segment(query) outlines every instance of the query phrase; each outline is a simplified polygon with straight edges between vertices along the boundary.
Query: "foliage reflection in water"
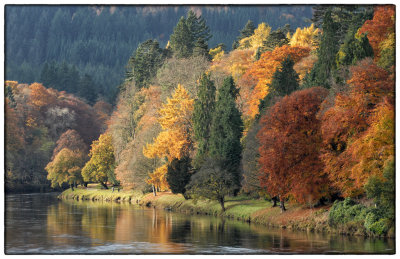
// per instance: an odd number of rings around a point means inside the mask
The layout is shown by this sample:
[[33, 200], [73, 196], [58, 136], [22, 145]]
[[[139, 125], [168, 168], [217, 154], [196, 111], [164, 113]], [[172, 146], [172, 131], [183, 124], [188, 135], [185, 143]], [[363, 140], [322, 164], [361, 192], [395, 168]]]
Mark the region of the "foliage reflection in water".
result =
[[10, 195], [6, 197], [6, 222], [5, 227], [6, 233], [5, 248], [7, 254], [39, 254], [43, 253], [58, 254], [106, 254], [115, 253], [138, 254], [180, 253], [193, 254], [254, 254], [277, 253], [394, 253], [394, 240], [386, 239], [368, 239], [361, 237], [350, 237], [291, 231], [266, 227], [218, 217], [196, 215], [192, 216], [155, 209], [138, 207], [129, 204], [83, 201], [58, 201], [55, 194], [32, 194], [30, 195]]

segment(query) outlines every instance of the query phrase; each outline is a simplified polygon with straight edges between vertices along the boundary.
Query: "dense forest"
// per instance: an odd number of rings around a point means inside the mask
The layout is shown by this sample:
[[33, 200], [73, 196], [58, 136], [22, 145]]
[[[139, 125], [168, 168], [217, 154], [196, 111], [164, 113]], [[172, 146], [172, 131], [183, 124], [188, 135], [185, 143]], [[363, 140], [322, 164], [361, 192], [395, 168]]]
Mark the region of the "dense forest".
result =
[[[165, 45], [158, 37], [143, 40], [120, 68], [124, 75], [114, 107], [105, 98], [87, 98], [94, 90], [83, 85], [90, 81], [90, 76], [75, 76], [77, 97], [62, 88], [54, 88], [44, 77], [41, 83], [24, 84], [6, 80], [6, 187], [51, 182], [52, 187], [69, 185], [72, 189], [88, 183], [97, 183], [106, 189], [111, 185], [143, 192], [165, 192], [181, 193], [186, 199], [210, 199], [218, 201], [224, 211], [226, 197], [240, 195], [271, 200], [285, 212], [287, 202], [301, 204], [310, 208], [333, 203], [329, 217], [331, 226], [348, 224], [358, 228], [360, 223], [370, 234], [383, 235], [394, 230], [394, 135], [395, 7], [391, 5], [365, 6], [322, 6], [313, 7], [312, 24], [295, 27], [254, 20], [242, 20], [241, 28], [229, 42], [215, 42], [224, 36], [213, 37], [215, 20], [206, 15], [223, 9], [207, 10], [200, 14], [189, 10], [176, 21]], [[113, 74], [115, 62], [123, 62], [118, 56], [107, 53], [112, 68], [106, 74]], [[287, 11], [308, 13], [308, 7], [286, 7]], [[145, 11], [167, 14], [172, 10], [153, 7]], [[80, 74], [74, 66], [67, 63], [59, 67]], [[110, 7], [106, 9], [97, 8], [98, 16], [107, 9], [107, 17], [113, 17]], [[232, 14], [221, 17], [220, 27], [224, 19], [234, 20]], [[66, 49], [56, 48], [68, 57]], [[119, 32], [128, 29], [121, 23]], [[126, 7], [133, 12], [137, 7]], [[107, 52], [114, 47], [108, 44]], [[63, 44], [74, 44], [66, 40]]]
[[[113, 102], [117, 95], [117, 87], [123, 80], [125, 67], [129, 58], [141, 42], [151, 39], [157, 40], [161, 47], [165, 47], [174, 28], [180, 17], [185, 15], [189, 9], [193, 9], [195, 13], [205, 18], [210, 28], [212, 36], [208, 43], [211, 48], [220, 43], [224, 43], [227, 49], [231, 49], [232, 44], [242, 26], [249, 20], [256, 23], [267, 22], [273, 29], [288, 24], [294, 27], [306, 26], [312, 15], [312, 8], [307, 6], [175, 6], [29, 6], [7, 5], [5, 9], [6, 69], [6, 79], [23, 83], [42, 82], [48, 87], [74, 94], [90, 100], [103, 96], [109, 102]], [[92, 87], [88, 95], [77, 90], [87, 86]], [[79, 83], [79, 78], [85, 81]]]

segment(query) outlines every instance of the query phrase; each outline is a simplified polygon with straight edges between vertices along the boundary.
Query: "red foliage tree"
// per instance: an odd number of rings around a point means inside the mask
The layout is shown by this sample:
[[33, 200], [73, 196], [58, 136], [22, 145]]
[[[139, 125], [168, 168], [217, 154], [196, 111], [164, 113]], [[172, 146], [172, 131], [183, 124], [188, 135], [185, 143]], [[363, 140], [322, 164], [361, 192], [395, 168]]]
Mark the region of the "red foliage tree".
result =
[[269, 194], [280, 198], [282, 211], [285, 210], [284, 204], [284, 200], [291, 195], [300, 203], [312, 202], [318, 199], [322, 196], [327, 184], [327, 178], [322, 174], [323, 164], [319, 157], [319, 150], [321, 142], [320, 123], [316, 116], [319, 110], [321, 104], [327, 94], [327, 90], [320, 87], [312, 88], [295, 92], [279, 101], [262, 117], [260, 122], [262, 127], [257, 136], [260, 142], [260, 156], [259, 160], [260, 168], [260, 182], [262, 187], [266, 188]]
[[379, 5], [375, 7], [373, 19], [371, 20], [367, 20], [364, 24], [359, 30], [359, 34], [366, 33], [369, 41], [374, 51], [375, 61], [379, 58], [380, 54], [380, 50], [379, 46], [384, 40], [388, 35], [390, 33], [394, 32], [395, 18], [394, 20], [395, 10], [395, 5]]

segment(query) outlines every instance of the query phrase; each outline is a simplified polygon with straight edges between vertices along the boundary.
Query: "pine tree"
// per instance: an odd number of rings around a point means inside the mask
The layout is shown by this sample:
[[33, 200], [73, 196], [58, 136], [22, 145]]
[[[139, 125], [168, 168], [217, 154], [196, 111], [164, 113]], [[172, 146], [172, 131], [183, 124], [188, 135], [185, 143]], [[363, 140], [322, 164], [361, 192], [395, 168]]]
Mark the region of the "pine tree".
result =
[[194, 45], [194, 38], [188, 26], [184, 17], [181, 17], [178, 23], [174, 29], [173, 33], [170, 37], [170, 46], [175, 55], [179, 58], [186, 58], [191, 56], [192, 54], [193, 49]]
[[338, 51], [339, 47], [337, 39], [337, 34], [338, 26], [336, 22], [334, 22], [331, 16], [331, 12], [327, 11], [325, 14], [323, 24], [323, 33], [321, 42], [317, 53], [318, 57], [318, 61], [314, 65], [312, 69], [308, 78], [309, 80], [306, 84], [307, 87], [314, 86], [321, 86], [329, 88], [329, 80], [333, 71], [336, 69], [336, 65], [335, 58]]
[[168, 164], [166, 178], [169, 186], [172, 192], [172, 193], [176, 194], [179, 193], [183, 194], [185, 198], [187, 198], [185, 192], [186, 194], [186, 185], [189, 183], [191, 175], [190, 173], [191, 169], [191, 162], [189, 157], [184, 157], [180, 159], [175, 158], [169, 165]]
[[178, 58], [185, 58], [189, 57], [193, 55], [204, 55], [208, 53], [208, 46], [207, 42], [211, 37], [210, 30], [205, 21], [201, 16], [197, 17], [194, 12], [190, 10], [187, 15], [187, 18], [181, 17], [177, 25], [174, 29], [173, 33], [170, 37], [170, 46], [172, 50]]
[[254, 21], [248, 20], [244, 28], [240, 31], [240, 35], [238, 36], [236, 42], [235, 40], [232, 46], [232, 49], [236, 49], [239, 45], [239, 41], [244, 38], [248, 37], [254, 34], [254, 31], [256, 28], [253, 22]]
[[210, 131], [212, 119], [212, 115], [214, 110], [215, 104], [215, 95], [216, 89], [214, 85], [214, 82], [210, 80], [210, 75], [203, 74], [200, 81], [197, 98], [194, 103], [193, 120], [194, 136], [197, 143], [197, 150], [196, 157], [194, 162], [196, 167], [201, 163], [204, 157], [208, 152], [208, 143], [210, 136]]
[[289, 55], [281, 64], [281, 68], [278, 68], [274, 73], [270, 87], [277, 95], [282, 96], [288, 95], [293, 92], [299, 89], [299, 77], [297, 73], [293, 68], [294, 64], [293, 60], [292, 60]]
[[130, 81], [134, 80], [135, 84], [137, 88], [147, 87], [150, 81], [155, 75], [159, 66], [160, 68], [165, 57], [163, 50], [159, 46], [158, 41], [150, 39], [140, 44], [129, 60], [127, 68], [125, 81]]
[[243, 124], [240, 112], [236, 106], [236, 102], [235, 101], [238, 95], [238, 90], [235, 85], [232, 76], [226, 78], [218, 92], [218, 96], [213, 114], [212, 122], [211, 126], [209, 144], [209, 153], [210, 157], [216, 159], [224, 161], [224, 166], [227, 170], [227, 171], [233, 175], [234, 182], [238, 187], [240, 184], [239, 164], [240, 165], [242, 147], [240, 141], [242, 136]]
[[203, 39], [204, 42], [206, 42], [213, 36], [210, 34], [210, 30], [205, 21], [201, 16], [197, 17], [195, 13], [191, 10], [190, 10], [187, 15], [186, 22], [189, 29], [192, 33], [195, 42], [196, 42], [200, 39]]

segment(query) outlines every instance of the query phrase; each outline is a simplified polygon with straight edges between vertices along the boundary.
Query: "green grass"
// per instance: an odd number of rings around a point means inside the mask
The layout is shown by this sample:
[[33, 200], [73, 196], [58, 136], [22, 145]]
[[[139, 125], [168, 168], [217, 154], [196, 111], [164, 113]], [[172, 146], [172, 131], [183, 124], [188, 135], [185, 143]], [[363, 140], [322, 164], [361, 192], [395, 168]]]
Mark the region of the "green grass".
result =
[[125, 191], [121, 190], [118, 192], [115, 188], [114, 193], [111, 188], [107, 190], [103, 189], [92, 189], [90, 188], [86, 189], [80, 188], [75, 188], [73, 192], [70, 188], [64, 192], [58, 197], [62, 199], [86, 200], [93, 200], [114, 201], [131, 202], [135, 202], [143, 196], [141, 193], [132, 191]]

